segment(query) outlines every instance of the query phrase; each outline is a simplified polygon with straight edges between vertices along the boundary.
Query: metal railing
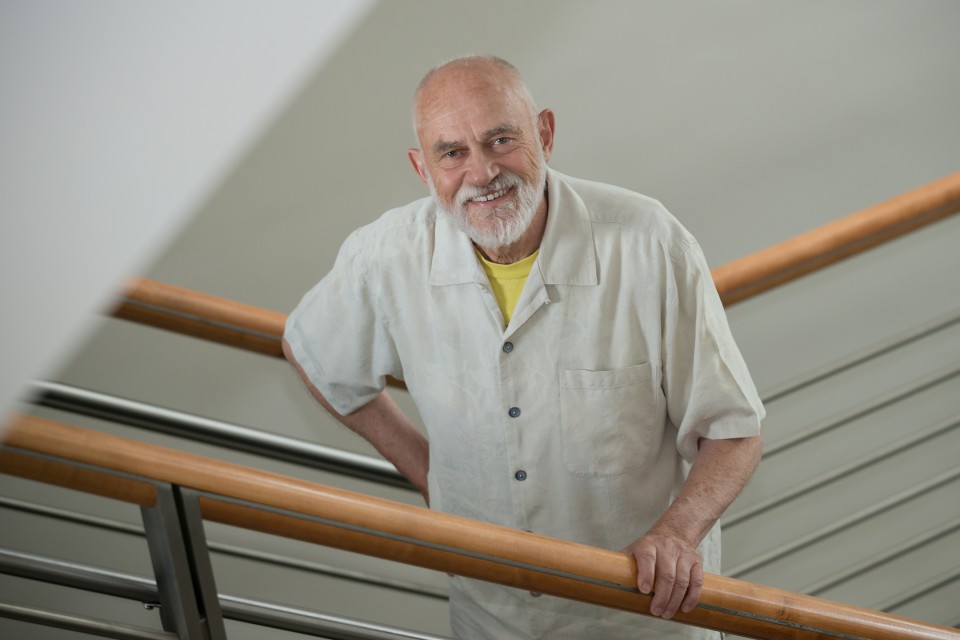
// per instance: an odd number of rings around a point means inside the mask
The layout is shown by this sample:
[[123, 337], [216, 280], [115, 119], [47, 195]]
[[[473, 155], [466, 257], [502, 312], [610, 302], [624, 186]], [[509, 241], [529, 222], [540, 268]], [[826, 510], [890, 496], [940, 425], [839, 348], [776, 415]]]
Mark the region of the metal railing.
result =
[[[318, 575], [439, 600], [448, 600], [447, 591], [438, 588], [379, 575], [372, 575], [359, 571], [346, 569], [299, 558], [294, 558], [210, 540], [206, 543], [210, 551], [220, 554], [263, 563]], [[146, 533], [143, 527], [128, 523], [72, 511], [0, 496], [0, 508], [21, 512], [48, 518], [62, 522], [69, 522], [115, 533], [144, 538]]]
[[[220, 593], [218, 597], [223, 618], [256, 625], [334, 640], [444, 640], [438, 636], [321, 612]], [[116, 597], [138, 602], [149, 608], [160, 606], [160, 593], [154, 580], [38, 555], [0, 549], [0, 573]], [[0, 603], [0, 617], [10, 617], [44, 625], [70, 629], [107, 637], [128, 638], [176, 638], [172, 632], [160, 632], [20, 605]]]
[[154, 405], [60, 383], [41, 381], [33, 384], [31, 401], [38, 405], [185, 438], [320, 470], [406, 489], [414, 490], [411, 484], [389, 463], [384, 460], [350, 452], [231, 423], [198, 416]]
[[[201, 521], [209, 520], [299, 539], [525, 589], [643, 613], [647, 611], [651, 597], [637, 591], [635, 567], [628, 556], [330, 488], [33, 417], [25, 417], [15, 422], [0, 453], [0, 470], [140, 504], [156, 573], [164, 628], [188, 637], [222, 638], [222, 612], [210, 565]], [[679, 613], [675, 621], [758, 638], [812, 638], [835, 637], [883, 640], [896, 638], [960, 640], [959, 631], [708, 574], [699, 606], [689, 613]]]

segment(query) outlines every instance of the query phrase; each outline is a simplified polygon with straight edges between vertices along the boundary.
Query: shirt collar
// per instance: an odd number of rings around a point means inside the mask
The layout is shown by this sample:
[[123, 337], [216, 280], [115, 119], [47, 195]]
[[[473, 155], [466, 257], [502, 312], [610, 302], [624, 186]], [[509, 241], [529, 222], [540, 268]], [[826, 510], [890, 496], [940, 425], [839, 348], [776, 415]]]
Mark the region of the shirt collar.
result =
[[[562, 175], [548, 168], [547, 175], [549, 209], [546, 226], [536, 266], [539, 270], [545, 284], [598, 285], [597, 263], [591, 222], [586, 206]], [[437, 207], [435, 230], [435, 242], [429, 279], [431, 285], [450, 285], [482, 281], [482, 270], [469, 237], [447, 218], [447, 214]]]

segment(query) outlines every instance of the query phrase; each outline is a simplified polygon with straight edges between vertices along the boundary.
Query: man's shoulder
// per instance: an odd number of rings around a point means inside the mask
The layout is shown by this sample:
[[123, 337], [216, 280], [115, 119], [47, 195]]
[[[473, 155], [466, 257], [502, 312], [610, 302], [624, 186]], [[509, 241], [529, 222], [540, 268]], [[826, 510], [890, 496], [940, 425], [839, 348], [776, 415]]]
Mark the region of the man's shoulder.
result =
[[419, 228], [432, 229], [436, 221], [437, 211], [434, 200], [428, 196], [413, 201], [404, 205], [390, 209], [383, 213], [376, 219], [356, 229], [353, 233], [370, 236], [389, 236], [405, 228], [412, 230]]
[[674, 255], [696, 241], [690, 233], [674, 215], [657, 199], [632, 190], [611, 184], [557, 174], [558, 182], [573, 191], [583, 206], [596, 233], [606, 228], [618, 234], [639, 234], [656, 237]]
[[347, 239], [344, 246], [361, 252], [381, 250], [384, 245], [407, 245], [418, 240], [432, 242], [437, 215], [437, 208], [432, 197], [425, 197], [386, 211], [376, 219], [353, 230]]

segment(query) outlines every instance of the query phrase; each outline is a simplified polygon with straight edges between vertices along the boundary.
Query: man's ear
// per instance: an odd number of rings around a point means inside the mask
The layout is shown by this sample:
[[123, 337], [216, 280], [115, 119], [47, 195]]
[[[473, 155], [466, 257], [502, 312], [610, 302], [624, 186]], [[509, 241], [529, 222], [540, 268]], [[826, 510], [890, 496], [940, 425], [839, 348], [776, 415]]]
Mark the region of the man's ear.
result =
[[545, 159], [549, 161], [552, 151], [554, 143], [555, 126], [555, 115], [553, 111], [549, 109], [545, 109], [539, 113], [537, 117], [539, 128], [539, 133], [542, 147]]
[[425, 185], [429, 185], [427, 171], [423, 161], [422, 152], [416, 148], [410, 148], [408, 151], [408, 158], [417, 174]]

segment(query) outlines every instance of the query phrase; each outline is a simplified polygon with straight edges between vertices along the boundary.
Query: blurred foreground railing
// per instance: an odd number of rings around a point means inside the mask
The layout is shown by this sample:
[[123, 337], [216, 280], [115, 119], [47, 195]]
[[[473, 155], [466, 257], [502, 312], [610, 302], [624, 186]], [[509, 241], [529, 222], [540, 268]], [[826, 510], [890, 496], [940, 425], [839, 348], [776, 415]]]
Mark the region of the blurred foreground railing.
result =
[[[196, 508], [203, 519], [316, 543], [460, 575], [640, 613], [648, 611], [650, 597], [636, 591], [634, 562], [625, 555], [352, 493], [34, 417], [21, 417], [11, 426], [0, 454], [0, 471], [141, 505], [151, 528], [169, 537], [169, 526], [161, 515], [146, 515], [152, 509], [163, 506], [166, 495], [177, 496], [181, 514]], [[960, 640], [960, 631], [708, 574], [700, 604], [689, 614], [678, 614], [675, 621], [756, 638], [921, 639]], [[210, 572], [203, 534], [188, 522], [186, 529], [191, 560], [201, 575]], [[198, 596], [208, 615], [219, 616], [209, 583]], [[163, 584], [166, 572], [155, 557], [160, 595], [183, 597], [181, 592]], [[153, 544], [150, 551], [162, 560], [165, 554]]]

